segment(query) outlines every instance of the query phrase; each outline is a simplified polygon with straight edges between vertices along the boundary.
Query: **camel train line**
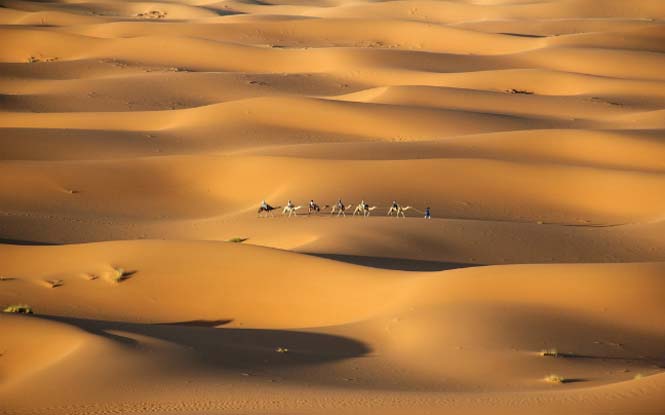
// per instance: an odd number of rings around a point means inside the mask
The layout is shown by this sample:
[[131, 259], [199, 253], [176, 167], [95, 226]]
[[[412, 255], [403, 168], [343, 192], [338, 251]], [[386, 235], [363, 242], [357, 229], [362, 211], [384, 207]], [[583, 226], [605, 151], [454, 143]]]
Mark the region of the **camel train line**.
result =
[[[301, 205], [295, 205], [290, 199], [284, 207], [278, 206], [274, 207], [270, 205], [263, 200], [257, 212], [258, 217], [274, 217], [274, 212], [282, 207], [282, 215], [289, 217], [298, 215], [297, 211], [304, 207]], [[337, 203], [333, 205], [324, 205], [323, 208], [311, 199], [308, 205], [308, 215], [317, 214], [321, 213], [322, 209], [330, 209], [330, 215], [342, 216], [346, 217], [346, 212], [353, 208], [353, 204], [345, 205], [340, 198]], [[391, 216], [406, 218], [406, 212], [412, 209], [418, 211], [411, 206], [402, 206], [395, 201], [393, 201], [386, 215]], [[369, 217], [373, 211], [377, 209], [377, 206], [371, 206], [363, 200], [353, 210], [352, 216], [361, 215], [364, 217]], [[420, 213], [425, 213], [425, 218], [430, 219], [429, 208], [428, 206], [425, 211]]]

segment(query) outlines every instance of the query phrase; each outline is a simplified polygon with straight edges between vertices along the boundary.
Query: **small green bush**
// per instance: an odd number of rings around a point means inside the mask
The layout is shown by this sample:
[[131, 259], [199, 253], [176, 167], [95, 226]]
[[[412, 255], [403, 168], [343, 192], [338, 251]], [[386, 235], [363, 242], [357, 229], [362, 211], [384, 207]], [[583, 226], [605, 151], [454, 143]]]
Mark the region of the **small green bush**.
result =
[[11, 313], [29, 314], [33, 314], [32, 308], [28, 305], [23, 304], [21, 305], [11, 305], [7, 307], [2, 312]]

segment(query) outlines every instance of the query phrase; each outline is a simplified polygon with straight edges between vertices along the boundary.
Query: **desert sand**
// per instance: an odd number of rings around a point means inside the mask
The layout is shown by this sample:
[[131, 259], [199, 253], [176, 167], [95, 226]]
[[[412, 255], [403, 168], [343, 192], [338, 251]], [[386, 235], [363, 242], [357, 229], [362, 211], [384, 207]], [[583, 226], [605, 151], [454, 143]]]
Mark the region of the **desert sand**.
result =
[[[0, 4], [0, 308], [28, 304], [35, 314], [0, 313], [0, 414], [607, 414], [665, 414], [665, 3], [661, 0], [458, 0], [441, 1], [253, 0], [142, 2], [100, 0], [95, 2], [3, 0]], [[329, 215], [338, 198], [355, 207], [362, 199], [375, 208], [369, 217]], [[405, 218], [385, 217], [392, 200], [411, 207]], [[275, 217], [257, 218], [258, 204], [264, 199], [277, 208]], [[302, 207], [293, 218], [280, 215], [288, 199]], [[306, 214], [310, 198], [324, 208], [319, 215]], [[422, 218], [429, 205], [433, 219]]]

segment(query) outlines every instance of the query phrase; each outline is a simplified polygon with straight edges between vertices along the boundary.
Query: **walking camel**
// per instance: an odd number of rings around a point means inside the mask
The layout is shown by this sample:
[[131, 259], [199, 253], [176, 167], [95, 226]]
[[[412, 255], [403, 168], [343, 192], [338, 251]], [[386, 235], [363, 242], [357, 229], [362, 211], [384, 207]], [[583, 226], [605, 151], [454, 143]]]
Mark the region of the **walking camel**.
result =
[[332, 215], [336, 213], [337, 213], [337, 216], [346, 216], [345, 211], [350, 209], [353, 207], [350, 203], [348, 206], [337, 204], [339, 205], [332, 205], [330, 214]]
[[391, 216], [393, 212], [395, 213], [397, 218], [401, 217], [399, 216], [401, 215], [404, 219], [405, 217], [405, 212], [413, 208], [411, 206], [407, 206], [403, 207], [395, 203], [393, 203], [393, 204], [390, 208], [387, 213], [387, 216]]
[[370, 206], [362, 200], [360, 204], [357, 205], [353, 213], [353, 217], [357, 214], [361, 214], [365, 217], [366, 217], [370, 216], [371, 212], [377, 208], [376, 206]]
[[281, 206], [274, 207], [266, 204], [259, 207], [257, 214], [258, 217], [261, 217], [262, 213], [266, 213], [265, 214], [266, 219], [269, 216], [274, 217], [274, 215], [273, 211], [279, 209]]
[[[308, 215], [315, 214], [319, 214], [321, 211], [321, 207], [316, 203], [312, 200], [311, 200], [308, 206]], [[324, 208], [327, 208], [328, 206], [329, 205], [325, 205]]]
[[282, 215], [284, 215], [288, 214], [288, 217], [292, 217], [290, 216], [295, 215], [297, 216], [297, 210], [298, 210], [302, 208], [302, 206], [298, 205], [299, 206], [288, 205], [286, 206], [285, 206], [282, 212]]

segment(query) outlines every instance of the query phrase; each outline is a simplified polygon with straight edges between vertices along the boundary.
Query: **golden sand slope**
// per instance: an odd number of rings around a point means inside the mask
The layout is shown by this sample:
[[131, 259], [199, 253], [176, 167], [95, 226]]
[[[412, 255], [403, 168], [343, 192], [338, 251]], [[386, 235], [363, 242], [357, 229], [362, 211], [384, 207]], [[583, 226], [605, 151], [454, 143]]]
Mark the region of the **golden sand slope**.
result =
[[[37, 408], [83, 414], [90, 410], [139, 410], [146, 398], [157, 408], [181, 411], [239, 409], [239, 398], [251, 399], [253, 389], [273, 386], [281, 408], [333, 410], [338, 405], [376, 405], [375, 412], [394, 406], [395, 394], [401, 396], [399, 405], [466, 405], [468, 409], [489, 404], [483, 400], [495, 396], [487, 408], [502, 409], [523, 398], [522, 409], [532, 410], [556, 390], [541, 379], [552, 371], [577, 381], [560, 386], [560, 392], [576, 401], [552, 399], [551, 408], [574, 408], [580, 411], [605, 411], [620, 404], [641, 402], [642, 408], [655, 408], [664, 381], [657, 366], [663, 363], [663, 264], [561, 265], [525, 265], [474, 268], [430, 274], [376, 270], [257, 247], [220, 242], [130, 241], [51, 247], [2, 247], [2, 274], [17, 277], [3, 283], [0, 301], [8, 303], [29, 299], [40, 317], [1, 317], [2, 330], [13, 333], [3, 352], [3, 396], [17, 410], [25, 406], [24, 393], [37, 396], [74, 376], [89, 382], [31, 403]], [[122, 379], [123, 399], [108, 395], [101, 390]], [[121, 282], [113, 281], [112, 269], [121, 267], [133, 273]], [[556, 346], [562, 357], [540, 357], [538, 351]], [[228, 398], [218, 396], [215, 390], [228, 386], [234, 391]], [[484, 391], [471, 397], [456, 397], [456, 391]], [[258, 399], [255, 409], [265, 409], [268, 402]], [[60, 281], [61, 285], [51, 289], [44, 281]], [[365, 390], [361, 402], [355, 395], [356, 390]], [[287, 394], [309, 384], [294, 397]], [[628, 399], [617, 388], [631, 390]], [[637, 372], [648, 377], [632, 381]], [[48, 341], [48, 354], [39, 346]], [[150, 385], [158, 377], [160, 386]]]
[[[663, 413], [665, 237], [665, 6], [661, 0], [237, 1], [128, 2], [113, 0], [86, 2], [5, 0], [0, 7], [0, 306], [29, 303], [37, 316], [0, 315], [0, 414], [197, 413], [479, 413]], [[376, 207], [369, 218], [310, 216], [256, 218], [258, 202], [332, 205], [339, 198], [354, 205], [363, 200]], [[406, 219], [383, 218], [393, 199], [412, 207]], [[542, 380], [553, 373], [572, 381], [554, 385]], [[538, 351], [557, 347], [560, 357], [540, 357]], [[426, 205], [432, 207], [432, 221], [420, 219]], [[234, 238], [248, 238], [242, 245], [222, 242]]]

